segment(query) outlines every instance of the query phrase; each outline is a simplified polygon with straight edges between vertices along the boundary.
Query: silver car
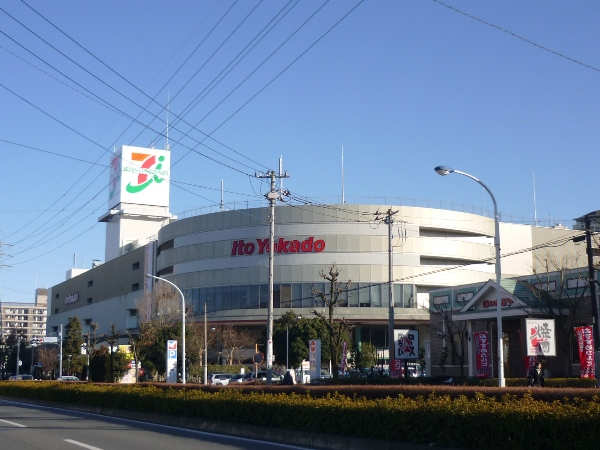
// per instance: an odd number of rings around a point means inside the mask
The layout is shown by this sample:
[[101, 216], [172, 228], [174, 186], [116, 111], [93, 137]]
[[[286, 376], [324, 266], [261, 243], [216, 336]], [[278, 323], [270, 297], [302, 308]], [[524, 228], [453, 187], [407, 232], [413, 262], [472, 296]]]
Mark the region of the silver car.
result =
[[210, 378], [210, 384], [215, 385], [225, 385], [229, 384], [229, 380], [234, 376], [234, 374], [228, 373], [215, 373], [217, 374], [212, 374]]

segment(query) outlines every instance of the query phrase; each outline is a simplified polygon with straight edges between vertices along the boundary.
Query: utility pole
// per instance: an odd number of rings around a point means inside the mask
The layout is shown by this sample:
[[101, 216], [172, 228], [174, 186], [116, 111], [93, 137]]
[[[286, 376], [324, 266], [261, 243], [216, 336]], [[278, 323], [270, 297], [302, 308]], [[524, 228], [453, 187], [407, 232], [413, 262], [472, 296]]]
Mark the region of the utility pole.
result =
[[63, 352], [63, 338], [62, 340], [63, 334], [63, 324], [60, 325], [59, 340], [59, 377], [62, 376], [62, 372]]
[[395, 341], [394, 337], [395, 317], [394, 292], [393, 285], [393, 236], [392, 229], [395, 222], [394, 215], [398, 213], [398, 211], [393, 211], [391, 207], [383, 214], [378, 211], [374, 214], [375, 218], [375, 222], [384, 222], [388, 227], [388, 279], [389, 299], [388, 322], [388, 342], [389, 364], [389, 371], [391, 376], [394, 368], [395, 350]]
[[18, 376], [19, 375], [20, 351], [21, 336], [18, 336], [18, 341], [17, 339], [18, 345], [17, 351], [16, 366], [16, 373], [14, 373]]
[[388, 226], [388, 248], [389, 270], [388, 268], [389, 276], [389, 312], [388, 323], [389, 345], [388, 349], [389, 355], [389, 372], [391, 377], [395, 356], [395, 346], [394, 337], [395, 317], [393, 287], [393, 260], [392, 229], [394, 221], [394, 215], [399, 211], [394, 211], [390, 208], [387, 212], [384, 221]]
[[595, 211], [584, 216], [585, 229], [586, 235], [586, 249], [588, 260], [588, 274], [590, 289], [591, 303], [593, 318], [593, 327], [595, 358], [595, 375], [598, 380], [598, 373], [600, 353], [600, 335], [599, 312], [596, 284], [595, 268], [593, 264], [594, 250], [592, 247], [591, 228], [591, 218], [597, 219], [599, 216], [599, 212]]
[[257, 175], [257, 178], [270, 178], [270, 190], [265, 196], [269, 202], [270, 213], [269, 220], [270, 226], [269, 249], [269, 301], [267, 317], [267, 377], [266, 384], [271, 386], [272, 382], [273, 345], [273, 284], [274, 262], [274, 245], [275, 223], [275, 204], [277, 200], [281, 199], [281, 192], [277, 190], [275, 184], [277, 178], [281, 179], [289, 177], [287, 171], [282, 175], [277, 175], [275, 171], [271, 171], [264, 175]]
[[[86, 377], [86, 381], [89, 381], [90, 363], [90, 335], [88, 330], [86, 346], [87, 362]], [[137, 382], [137, 374], [136, 376], [136, 384]], [[136, 366], [136, 372], [137, 370], [137, 365]], [[137, 360], [136, 364], [138, 364]]]
[[204, 385], [207, 385], [207, 371], [208, 367], [207, 366], [207, 344], [208, 346], [207, 337], [207, 312], [206, 301], [204, 304], [204, 345], [203, 360], [204, 364], [203, 377], [203, 381]]

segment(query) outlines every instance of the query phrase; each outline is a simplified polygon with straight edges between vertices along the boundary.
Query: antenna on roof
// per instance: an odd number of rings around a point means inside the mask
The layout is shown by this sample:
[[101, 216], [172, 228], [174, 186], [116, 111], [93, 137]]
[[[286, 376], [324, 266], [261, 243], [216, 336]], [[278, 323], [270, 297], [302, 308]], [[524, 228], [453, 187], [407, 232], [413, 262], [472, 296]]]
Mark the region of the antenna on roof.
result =
[[534, 212], [534, 226], [537, 226], [538, 221], [537, 220], [537, 214], [536, 197], [535, 178], [535, 173], [533, 173], [533, 192]]
[[344, 183], [344, 147], [342, 142], [342, 149], [341, 147], [342, 153], [341, 152], [342, 171], [342, 204], [345, 204], [345, 200]]
[[224, 189], [223, 178], [221, 181], [221, 196], [220, 207], [220, 211], [223, 211], [224, 207]]
[[283, 164], [282, 155], [280, 155], [279, 162], [279, 168], [280, 186], [280, 192], [284, 191], [283, 190]]

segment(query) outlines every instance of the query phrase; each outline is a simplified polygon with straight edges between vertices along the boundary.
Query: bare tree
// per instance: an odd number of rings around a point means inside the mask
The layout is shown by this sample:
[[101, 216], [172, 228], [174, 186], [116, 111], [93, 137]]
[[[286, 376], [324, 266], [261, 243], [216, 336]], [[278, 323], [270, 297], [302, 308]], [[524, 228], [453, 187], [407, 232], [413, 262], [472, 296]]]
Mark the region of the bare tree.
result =
[[49, 375], [55, 369], [58, 362], [58, 357], [59, 351], [57, 347], [48, 345], [44, 345], [36, 348], [37, 360], [41, 364], [43, 373]]
[[229, 365], [232, 365], [239, 361], [238, 355], [240, 350], [251, 346], [256, 342], [256, 336], [247, 329], [236, 327], [230, 324], [220, 327], [220, 338], [222, 346], [222, 350], [226, 357]]
[[328, 272], [322, 271], [318, 275], [329, 283], [329, 293], [311, 287], [312, 294], [322, 300], [328, 310], [327, 316], [315, 309], [311, 310], [311, 313], [321, 320], [325, 325], [329, 335], [330, 352], [332, 361], [333, 380], [337, 383], [339, 379], [339, 375], [338, 371], [340, 359], [340, 354], [342, 345], [347, 336], [350, 326], [344, 318], [336, 322], [334, 320], [334, 315], [335, 309], [342, 301], [341, 294], [349, 289], [351, 281], [349, 280], [344, 284], [338, 281], [341, 270], [339, 270], [334, 262], [329, 268]]
[[142, 295], [136, 303], [140, 324], [150, 324], [159, 328], [172, 325], [181, 321], [181, 302], [175, 289], [166, 283], [155, 283], [153, 290]]
[[422, 307], [430, 313], [431, 320], [427, 322], [421, 322], [430, 330], [431, 336], [437, 336], [446, 343], [448, 348], [453, 360], [459, 364], [461, 377], [465, 376], [464, 370], [466, 353], [465, 349], [467, 345], [468, 338], [467, 331], [467, 321], [454, 320], [454, 315], [457, 311], [453, 309], [447, 304], [430, 304], [430, 307], [424, 306]]
[[[207, 343], [204, 342], [204, 322], [192, 322], [188, 325], [186, 322], [186, 353], [191, 364], [202, 364], [205, 345], [207, 349], [215, 346], [216, 338], [217, 333], [207, 332]], [[209, 325], [207, 322], [207, 330], [211, 330]]]
[[537, 282], [533, 284], [525, 282], [520, 282], [529, 288], [537, 299], [532, 306], [545, 316], [554, 319], [557, 335], [556, 343], [564, 357], [565, 372], [568, 376], [572, 376], [572, 354], [574, 334], [573, 330], [574, 326], [590, 324], [589, 303], [589, 283], [587, 270], [582, 268], [586, 259], [581, 253], [557, 256], [548, 252], [536, 257], [536, 266], [533, 271]]

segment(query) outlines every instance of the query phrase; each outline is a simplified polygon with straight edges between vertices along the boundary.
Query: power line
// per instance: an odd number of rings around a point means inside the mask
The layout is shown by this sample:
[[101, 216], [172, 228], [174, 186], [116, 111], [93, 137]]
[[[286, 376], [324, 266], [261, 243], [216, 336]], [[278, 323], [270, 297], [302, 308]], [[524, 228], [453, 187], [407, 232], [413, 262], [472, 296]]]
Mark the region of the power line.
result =
[[447, 8], [474, 20], [484, 24], [516, 38], [542, 50], [564, 59], [565, 59], [579, 65], [600, 73], [600, 69], [568, 56], [551, 49], [526, 38], [492, 23], [479, 18], [447, 4], [439, 0], [431, 0]]
[[[158, 115], [154, 114], [147, 109], [147, 107], [150, 103], [154, 103], [160, 107], [162, 112], [166, 108], [136, 86], [86, 49], [38, 12], [29, 5], [23, 1], [26, 5], [62, 34], [74, 43], [99, 62], [124, 81], [144, 96], [150, 100], [146, 107], [140, 105], [124, 94], [101, 79], [59, 50], [8, 13], [0, 7], [0, 10], [6, 14], [39, 39], [81, 69], [103, 84], [135, 105], [156, 118], [159, 118]], [[252, 169], [252, 168], [229, 157], [207, 146], [204, 146], [207, 148], [222, 156], [238, 163], [239, 164]], [[236, 0], [223, 16], [212, 29], [211, 33], [221, 22], [238, 1]], [[204, 41], [204, 39], [186, 60], [169, 80], [170, 81], [181, 68], [191, 57]], [[177, 115], [175, 115], [178, 119], [191, 126], [198, 131], [203, 134], [208, 138], [209, 136], [187, 122]], [[156, 132], [161, 136], [166, 137], [163, 133], [153, 130], [148, 124], [146, 128]], [[260, 165], [243, 154], [235, 152], [247, 159]], [[227, 148], [229, 147], [212, 138], [211, 139]], [[200, 145], [204, 145], [192, 138]], [[185, 137], [188, 134], [184, 134]], [[207, 37], [211, 34], [209, 33]]]

